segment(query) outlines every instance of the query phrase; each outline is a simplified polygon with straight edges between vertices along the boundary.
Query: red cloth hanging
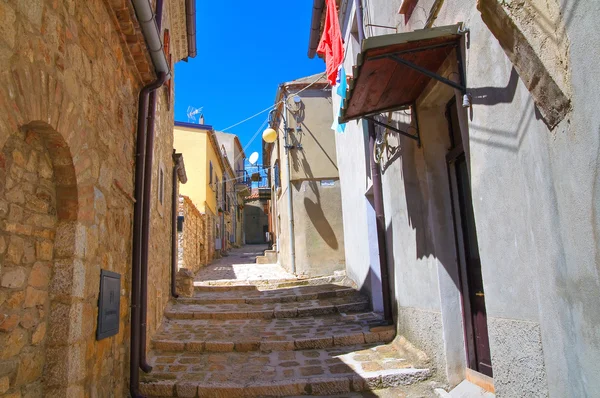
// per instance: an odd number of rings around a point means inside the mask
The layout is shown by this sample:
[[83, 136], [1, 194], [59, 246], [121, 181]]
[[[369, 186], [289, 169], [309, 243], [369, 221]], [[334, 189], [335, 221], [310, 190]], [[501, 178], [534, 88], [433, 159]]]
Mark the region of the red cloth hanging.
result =
[[322, 36], [317, 49], [317, 54], [325, 57], [326, 67], [326, 73], [328, 80], [331, 85], [335, 85], [339, 65], [343, 62], [344, 56], [344, 51], [335, 0], [326, 0], [326, 14], [325, 23]]

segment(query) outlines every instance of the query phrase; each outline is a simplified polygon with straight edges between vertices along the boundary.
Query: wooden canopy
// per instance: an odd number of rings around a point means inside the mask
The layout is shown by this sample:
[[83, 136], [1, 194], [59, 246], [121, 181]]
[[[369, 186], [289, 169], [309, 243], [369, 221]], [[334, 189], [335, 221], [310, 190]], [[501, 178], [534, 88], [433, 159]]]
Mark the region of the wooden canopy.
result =
[[363, 40], [361, 52], [358, 56], [357, 64], [353, 69], [353, 78], [350, 82], [338, 122], [343, 123], [358, 118], [404, 108], [413, 104], [432, 78], [448, 80], [442, 77], [433, 76], [453, 49], [459, 45], [461, 24], [418, 30], [413, 32], [378, 36]]

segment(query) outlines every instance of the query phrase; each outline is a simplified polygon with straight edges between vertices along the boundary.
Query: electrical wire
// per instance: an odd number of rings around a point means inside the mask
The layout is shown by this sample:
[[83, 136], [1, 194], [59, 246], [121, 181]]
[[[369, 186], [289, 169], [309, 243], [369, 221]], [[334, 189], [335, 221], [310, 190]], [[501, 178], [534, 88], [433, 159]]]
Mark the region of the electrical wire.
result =
[[[280, 101], [249, 117], [239, 122], [224, 129], [220, 130], [220, 131], [224, 132], [232, 128], [242, 124], [268, 111], [276, 107], [282, 103], [283, 103], [283, 100]], [[296, 95], [306, 90], [315, 84], [322, 78], [327, 74], [324, 72], [315, 80], [311, 83], [296, 93], [295, 92]]]

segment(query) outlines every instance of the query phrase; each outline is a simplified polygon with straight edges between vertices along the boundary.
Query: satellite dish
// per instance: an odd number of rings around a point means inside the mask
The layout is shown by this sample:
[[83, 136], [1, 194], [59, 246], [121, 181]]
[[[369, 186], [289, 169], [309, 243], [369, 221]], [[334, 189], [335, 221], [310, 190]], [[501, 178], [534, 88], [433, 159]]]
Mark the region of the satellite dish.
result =
[[258, 160], [259, 156], [258, 152], [255, 152], [251, 154], [249, 158], [249, 161], [251, 165], [255, 165]]

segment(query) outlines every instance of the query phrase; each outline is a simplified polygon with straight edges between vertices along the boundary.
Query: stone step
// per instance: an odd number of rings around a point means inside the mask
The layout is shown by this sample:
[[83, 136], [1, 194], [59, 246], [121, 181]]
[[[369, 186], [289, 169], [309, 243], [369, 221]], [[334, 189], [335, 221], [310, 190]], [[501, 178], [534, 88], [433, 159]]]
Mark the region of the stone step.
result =
[[216, 320], [212, 319], [186, 320], [170, 320], [165, 322], [152, 340], [154, 349], [165, 351], [211, 352], [237, 352], [312, 349], [371, 343], [387, 343], [392, 341], [395, 336], [395, 328], [391, 326], [382, 327], [374, 326], [382, 322], [383, 318], [379, 313], [368, 312], [348, 315], [340, 314], [318, 317], [279, 319]]
[[369, 305], [368, 299], [359, 295], [329, 298], [291, 302], [257, 304], [253, 303], [231, 304], [186, 304], [178, 301], [169, 305], [165, 311], [165, 317], [169, 319], [225, 319], [290, 318], [364, 311], [368, 309]]
[[314, 350], [260, 352], [199, 353], [195, 352], [175, 352], [151, 351], [150, 361], [154, 371], [144, 376], [140, 386], [141, 393], [150, 397], [258, 397], [341, 394], [356, 391], [364, 391], [412, 384], [427, 379], [432, 374], [427, 365], [395, 343], [390, 344], [346, 346]]
[[232, 290], [220, 289], [213, 291], [209, 289], [204, 289], [195, 293], [193, 297], [189, 298], [181, 298], [177, 300], [181, 304], [216, 304], [220, 303], [225, 304], [258, 304], [277, 303], [301, 301], [335, 297], [343, 297], [358, 294], [358, 292], [353, 288], [341, 285], [329, 284], [321, 285], [297, 287], [280, 289], [260, 290], [258, 288], [243, 290]]
[[252, 290], [253, 287], [259, 287], [262, 289], [274, 289], [301, 286], [310, 286], [328, 284], [340, 284], [351, 285], [351, 281], [346, 277], [345, 272], [338, 271], [333, 275], [311, 278], [301, 278], [303, 277], [292, 278], [266, 279], [262, 278], [238, 280], [232, 279], [225, 279], [202, 281], [198, 281], [194, 282], [195, 290], [200, 291], [206, 291], [205, 289], [216, 287], [225, 290], [229, 287], [241, 287], [241, 290]]

